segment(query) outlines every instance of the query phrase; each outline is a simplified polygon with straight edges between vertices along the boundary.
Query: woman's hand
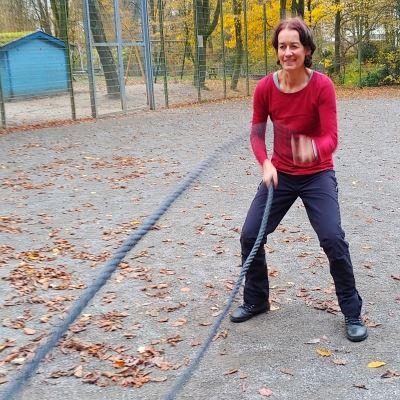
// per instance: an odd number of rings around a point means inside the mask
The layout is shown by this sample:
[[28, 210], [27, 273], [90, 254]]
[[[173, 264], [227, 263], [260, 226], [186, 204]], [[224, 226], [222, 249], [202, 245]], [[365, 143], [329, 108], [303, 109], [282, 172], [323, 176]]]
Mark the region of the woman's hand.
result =
[[291, 145], [294, 165], [299, 165], [308, 164], [316, 160], [316, 155], [314, 149], [313, 143], [311, 138], [305, 135], [292, 135], [291, 140]]
[[277, 171], [273, 164], [272, 164], [270, 160], [266, 159], [263, 164], [262, 166], [263, 176], [263, 181], [268, 188], [272, 182], [275, 188], [276, 188], [278, 184], [278, 178]]

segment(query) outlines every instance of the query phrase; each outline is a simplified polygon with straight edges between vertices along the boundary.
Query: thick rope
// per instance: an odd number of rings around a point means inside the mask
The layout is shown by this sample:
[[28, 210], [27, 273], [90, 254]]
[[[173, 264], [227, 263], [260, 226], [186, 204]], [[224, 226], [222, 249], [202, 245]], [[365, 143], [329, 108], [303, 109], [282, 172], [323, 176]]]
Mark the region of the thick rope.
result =
[[187, 176], [183, 182], [169, 195], [165, 199], [156, 211], [148, 217], [138, 229], [133, 233], [127, 239], [108, 262], [93, 283], [87, 287], [79, 299], [73, 304], [64, 320], [50, 335], [45, 343], [39, 347], [34, 356], [23, 368], [17, 377], [8, 386], [1, 396], [1, 400], [12, 400], [20, 391], [31, 377], [38, 367], [41, 361], [57, 344], [83, 310], [96, 294], [108, 280], [129, 251], [145, 236], [178, 197], [194, 182], [217, 157], [222, 152], [230, 150], [234, 145], [238, 143], [238, 138], [235, 138], [216, 149], [191, 172]]
[[166, 400], [173, 400], [183, 388], [201, 361], [218, 331], [222, 322], [228, 313], [245, 276], [261, 244], [265, 234], [273, 196], [273, 187], [272, 183], [269, 187], [267, 201], [263, 215], [261, 225], [254, 245], [249, 255], [243, 265], [236, 283], [229, 296], [227, 304], [222, 312], [212, 326], [206, 339], [186, 370], [179, 376], [172, 387], [163, 399]]

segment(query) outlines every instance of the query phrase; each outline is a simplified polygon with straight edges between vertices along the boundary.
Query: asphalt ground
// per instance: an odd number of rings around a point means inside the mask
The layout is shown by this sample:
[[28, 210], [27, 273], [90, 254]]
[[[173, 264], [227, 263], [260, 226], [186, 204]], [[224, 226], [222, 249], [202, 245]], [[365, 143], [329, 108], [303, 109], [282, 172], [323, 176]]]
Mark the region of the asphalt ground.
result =
[[[239, 239], [241, 225], [260, 180], [260, 172], [247, 141], [252, 102], [241, 100], [137, 114], [132, 116], [0, 136], [0, 251], [1, 300], [0, 355], [0, 391], [34, 352], [36, 345], [55, 327], [75, 298], [89, 285], [118, 246], [154, 210], [190, 170], [194, 169], [213, 149], [235, 137], [238, 141], [176, 202], [148, 235], [139, 243], [85, 311], [58, 348], [45, 359], [20, 399], [161, 399], [199, 347], [224, 304], [239, 273], [240, 254]], [[400, 397], [400, 333], [399, 210], [400, 99], [380, 97], [371, 99], [339, 99], [340, 144], [335, 157], [343, 227], [351, 249], [358, 289], [364, 300], [363, 314], [369, 327], [369, 338], [363, 343], [351, 343], [345, 338], [343, 319], [338, 309], [326, 259], [309, 223], [302, 203], [298, 200], [266, 244], [274, 310], [240, 325], [225, 321], [201, 365], [178, 398], [187, 399], [293, 399], [395, 399]], [[375, 369], [367, 366], [374, 360], [385, 364]]]

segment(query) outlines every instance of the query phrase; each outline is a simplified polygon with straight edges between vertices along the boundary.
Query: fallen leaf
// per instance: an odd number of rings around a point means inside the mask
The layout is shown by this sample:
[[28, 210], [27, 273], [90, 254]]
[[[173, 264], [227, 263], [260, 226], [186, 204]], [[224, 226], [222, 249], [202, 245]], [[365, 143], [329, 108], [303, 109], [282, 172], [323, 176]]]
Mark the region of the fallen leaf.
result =
[[20, 365], [24, 364], [26, 359], [24, 358], [26, 357], [17, 357], [19, 358], [14, 358], [11, 362], [11, 363], [16, 365]]
[[168, 379], [165, 377], [150, 377], [150, 381], [153, 382], [164, 382]]
[[118, 359], [114, 361], [113, 366], [116, 368], [121, 368], [125, 366], [125, 361], [121, 359]]
[[273, 393], [271, 389], [264, 387], [260, 389], [259, 390], [260, 395], [264, 396], [265, 397], [270, 397]]
[[173, 323], [172, 322], [172, 326], [176, 327], [185, 325], [187, 323], [187, 319], [183, 318], [179, 318], [178, 320]]
[[332, 362], [337, 365], [346, 365], [347, 363], [347, 361], [342, 359], [333, 359]]
[[291, 375], [289, 376], [294, 376], [293, 370], [289, 368], [281, 368], [280, 371], [281, 372], [284, 374]]
[[307, 344], [315, 344], [320, 343], [321, 340], [318, 338], [314, 338], [316, 339], [312, 339], [304, 343]]
[[228, 334], [228, 330], [223, 330], [219, 332], [214, 336], [213, 341], [218, 340], [216, 339], [223, 338], [223, 339], [227, 338]]
[[367, 364], [368, 369], [369, 368], [378, 368], [383, 366], [387, 364], [386, 363], [382, 361], [372, 361]]
[[383, 324], [376, 322], [372, 321], [368, 316], [364, 316], [364, 322], [367, 327], [373, 328], [381, 326]]
[[146, 346], [142, 346], [144, 345], [140, 346], [139, 346], [137, 350], [139, 353], [144, 353], [146, 350]]
[[322, 348], [318, 347], [317, 346], [316, 351], [320, 356], [324, 357], [328, 357], [332, 355], [332, 352], [329, 350], [325, 348]]
[[28, 252], [26, 255], [28, 259], [33, 261], [38, 259], [40, 258], [40, 254], [37, 252]]
[[390, 369], [385, 372], [385, 373], [381, 375], [381, 378], [387, 378], [400, 377], [400, 372], [394, 371], [396, 370], [390, 370]]
[[47, 323], [51, 317], [48, 313], [47, 315], [45, 315], [40, 318], [40, 322], [43, 323]]
[[226, 375], [230, 375], [235, 373], [239, 371], [238, 370], [237, 368], [233, 368], [231, 369], [230, 369], [223, 374]]
[[51, 373], [49, 377], [53, 379], [57, 379], [61, 377], [70, 376], [71, 374], [70, 372], [61, 370], [56, 370]]
[[5, 349], [9, 347], [13, 347], [15, 344], [15, 339], [6, 339], [5, 343], [1, 344], [0, 347], [0, 352], [1, 352]]
[[179, 335], [175, 335], [177, 336], [167, 338], [166, 341], [166, 342], [172, 346], [175, 346], [177, 342], [183, 341], [183, 338]]
[[368, 390], [368, 389], [365, 384], [354, 384], [353, 386], [357, 388]]
[[83, 367], [80, 365], [74, 370], [73, 375], [78, 378], [82, 378], [83, 376]]

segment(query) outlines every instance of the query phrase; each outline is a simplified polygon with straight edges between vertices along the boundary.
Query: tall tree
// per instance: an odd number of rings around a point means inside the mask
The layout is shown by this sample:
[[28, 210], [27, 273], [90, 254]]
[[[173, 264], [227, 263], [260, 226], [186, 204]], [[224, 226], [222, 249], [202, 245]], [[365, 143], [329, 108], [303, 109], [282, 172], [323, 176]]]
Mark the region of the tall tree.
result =
[[292, 6], [291, 8], [292, 16], [299, 16], [302, 18], [304, 18], [304, 0], [292, 0]]
[[400, 44], [400, 0], [396, 0], [395, 5], [395, 13], [397, 25], [396, 30], [396, 41], [398, 47]]
[[60, 32], [62, 31], [63, 27], [61, 26], [62, 22], [61, 19], [60, 4], [59, 0], [50, 0], [50, 4], [52, 12], [53, 20], [54, 32], [55, 36], [60, 37]]
[[286, 0], [280, 0], [280, 19], [282, 20], [286, 18]]
[[309, 17], [309, 25], [311, 25], [312, 21], [312, 15], [311, 13], [312, 9], [311, 5], [312, 1], [311, 0], [307, 0], [307, 9]]
[[235, 41], [236, 42], [235, 47], [235, 54], [234, 65], [231, 83], [230, 87], [232, 90], [236, 90], [241, 69], [243, 58], [243, 50], [242, 27], [241, 17], [242, 11], [242, 0], [232, 0], [232, 8], [234, 16]]
[[50, 13], [47, 0], [30, 0], [30, 5], [32, 9], [36, 19], [41, 29], [45, 32], [51, 35], [52, 33], [51, 24]]
[[[104, 74], [107, 88], [107, 94], [111, 96], [119, 95], [120, 91], [118, 76], [116, 65], [110, 48], [103, 46], [95, 46], [98, 53]], [[106, 43], [107, 41], [98, 0], [89, 0], [88, 2], [89, 6], [90, 24], [93, 39], [95, 43]]]
[[198, 36], [197, 57], [197, 62], [195, 63], [194, 80], [196, 86], [204, 87], [207, 67], [207, 40], [215, 29], [219, 20], [220, 12], [220, 3], [218, 0], [214, 13], [212, 21], [211, 20], [211, 9], [209, 0], [193, 0], [194, 14], [194, 23], [197, 28], [194, 33]]
[[334, 59], [334, 71], [336, 75], [340, 75], [341, 67], [341, 57], [340, 53], [341, 45], [341, 19], [340, 4], [340, 0], [335, 0], [335, 5], [339, 7], [338, 8], [335, 15], [335, 26], [334, 30], [335, 36]]

